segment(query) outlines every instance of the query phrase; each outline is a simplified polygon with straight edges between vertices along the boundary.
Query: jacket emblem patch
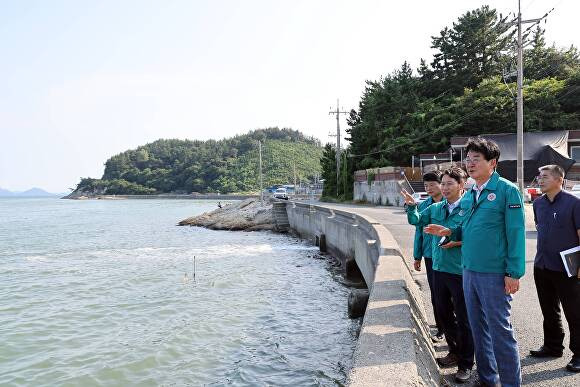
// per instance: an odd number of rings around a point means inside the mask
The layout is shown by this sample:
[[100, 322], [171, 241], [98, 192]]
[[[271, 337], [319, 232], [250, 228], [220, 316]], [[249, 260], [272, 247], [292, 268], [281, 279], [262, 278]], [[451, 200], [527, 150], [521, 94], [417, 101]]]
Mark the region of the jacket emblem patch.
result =
[[519, 204], [511, 204], [507, 206], [510, 208], [521, 208], [521, 205]]
[[488, 201], [494, 201], [496, 198], [496, 194], [492, 193], [489, 193], [487, 197]]

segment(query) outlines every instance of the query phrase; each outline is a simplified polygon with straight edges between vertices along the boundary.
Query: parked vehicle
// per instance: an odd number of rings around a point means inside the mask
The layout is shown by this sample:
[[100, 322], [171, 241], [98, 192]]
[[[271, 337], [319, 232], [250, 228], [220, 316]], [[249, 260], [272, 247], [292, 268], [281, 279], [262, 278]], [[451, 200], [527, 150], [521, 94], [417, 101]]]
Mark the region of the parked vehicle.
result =
[[288, 196], [287, 192], [285, 188], [278, 188], [274, 191], [273, 196], [273, 198], [287, 200], [289, 199]]
[[[527, 194], [529, 194], [529, 201], [532, 202], [537, 198], [542, 195], [541, 189], [537, 187], [529, 187], [524, 189]], [[524, 195], [524, 199], [526, 199], [526, 195]]]
[[412, 196], [416, 203], [419, 204], [429, 198], [429, 195], [425, 192], [416, 192], [412, 194]]

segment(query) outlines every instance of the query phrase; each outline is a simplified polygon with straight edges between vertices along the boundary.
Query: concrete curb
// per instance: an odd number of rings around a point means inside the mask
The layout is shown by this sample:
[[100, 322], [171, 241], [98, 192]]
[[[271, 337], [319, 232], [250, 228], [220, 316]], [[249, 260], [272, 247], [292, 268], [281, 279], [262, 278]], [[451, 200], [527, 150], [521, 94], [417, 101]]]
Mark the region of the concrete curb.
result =
[[303, 238], [312, 240], [324, 234], [329, 251], [342, 261], [353, 256], [369, 288], [370, 295], [354, 357], [354, 364], [348, 375], [348, 386], [440, 386], [441, 376], [435, 360], [435, 352], [429, 336], [429, 329], [421, 300], [421, 292], [414, 280], [397, 243], [389, 231], [373, 218], [346, 211], [327, 208], [310, 204], [290, 202], [286, 207], [291, 228]]

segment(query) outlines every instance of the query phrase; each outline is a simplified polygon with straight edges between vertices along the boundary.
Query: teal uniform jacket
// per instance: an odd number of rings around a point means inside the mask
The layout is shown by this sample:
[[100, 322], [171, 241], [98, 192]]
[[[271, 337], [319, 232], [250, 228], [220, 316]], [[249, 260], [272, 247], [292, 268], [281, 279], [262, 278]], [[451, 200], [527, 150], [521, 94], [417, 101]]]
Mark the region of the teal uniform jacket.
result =
[[463, 241], [462, 248], [463, 267], [472, 271], [486, 273], [502, 273], [517, 279], [521, 278], [525, 272], [525, 224], [524, 207], [521, 195], [516, 185], [505, 179], [500, 177], [498, 173], [494, 172], [476, 203], [476, 192], [472, 189], [466, 192], [460, 203], [461, 210], [464, 216], [464, 220], [461, 227], [453, 228], [451, 239]]
[[[421, 260], [423, 257], [432, 258], [432, 236], [423, 232], [423, 227], [416, 227], [415, 234], [414, 242], [413, 255], [415, 260]], [[434, 203], [432, 198], [430, 197], [419, 204], [418, 207], [419, 211], [422, 211]]]
[[[442, 225], [451, 229], [461, 227], [464, 217], [464, 213], [459, 206], [455, 207], [450, 215], [447, 208], [448, 200], [444, 200], [428, 207], [419, 213], [417, 206], [409, 206], [407, 209], [407, 217], [409, 223], [421, 228], [429, 224], [435, 224]], [[432, 237], [433, 269], [439, 271], [458, 275], [462, 275], [461, 247], [456, 247], [445, 249], [438, 246], [440, 237]]]

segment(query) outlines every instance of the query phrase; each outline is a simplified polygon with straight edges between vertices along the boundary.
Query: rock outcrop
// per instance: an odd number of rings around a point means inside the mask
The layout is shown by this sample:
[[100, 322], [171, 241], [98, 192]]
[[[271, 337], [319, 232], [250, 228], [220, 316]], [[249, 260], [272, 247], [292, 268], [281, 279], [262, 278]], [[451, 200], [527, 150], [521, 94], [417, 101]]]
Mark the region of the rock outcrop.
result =
[[240, 230], [247, 231], [270, 230], [276, 231], [276, 225], [273, 214], [272, 208], [272, 204], [269, 200], [265, 199], [263, 205], [259, 199], [251, 198], [238, 202], [230, 203], [221, 208], [179, 221], [178, 225], [183, 226], [187, 225], [192, 226], [198, 226], [216, 230], [229, 230], [233, 231]]

